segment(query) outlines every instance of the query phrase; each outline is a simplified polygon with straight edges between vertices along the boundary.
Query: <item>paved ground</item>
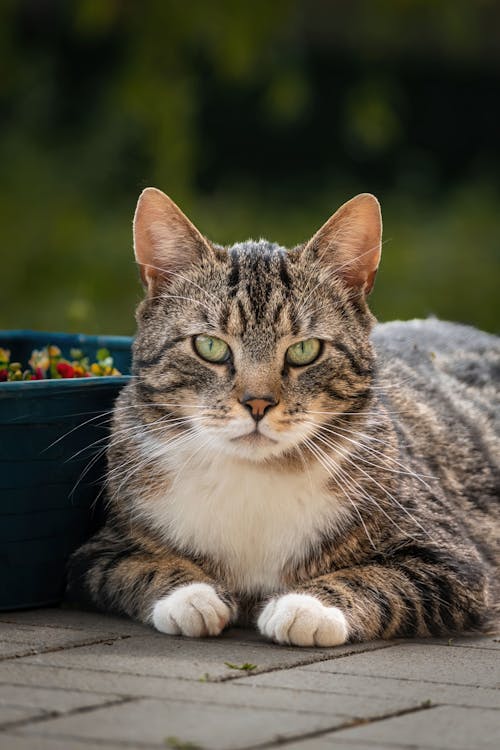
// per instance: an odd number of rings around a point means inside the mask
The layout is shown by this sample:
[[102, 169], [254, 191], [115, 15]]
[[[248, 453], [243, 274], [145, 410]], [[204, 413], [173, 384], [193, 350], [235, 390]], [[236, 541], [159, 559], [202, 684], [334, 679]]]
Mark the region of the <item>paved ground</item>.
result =
[[72, 611], [49, 609], [17, 613], [0, 613], [0, 750], [116, 750], [126, 748], [155, 748], [233, 750], [280, 747], [289, 750], [376, 750], [382, 748], [443, 748], [457, 750], [483, 750], [500, 748], [500, 637], [462, 638], [440, 641], [382, 642], [329, 649], [288, 649], [263, 642], [253, 632], [235, 630], [218, 639], [198, 641], [167, 637], [125, 620]]

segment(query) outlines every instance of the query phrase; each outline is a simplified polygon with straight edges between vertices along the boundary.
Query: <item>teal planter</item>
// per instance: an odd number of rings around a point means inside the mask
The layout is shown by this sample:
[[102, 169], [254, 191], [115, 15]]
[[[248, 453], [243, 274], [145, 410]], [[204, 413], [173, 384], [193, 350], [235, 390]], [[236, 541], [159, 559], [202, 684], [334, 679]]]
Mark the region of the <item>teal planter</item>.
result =
[[102, 478], [105, 471], [105, 456], [96, 452], [105, 446], [109, 425], [110, 411], [120, 390], [129, 380], [132, 339], [128, 337], [72, 335], [24, 331], [0, 331], [0, 347], [12, 350], [11, 360], [27, 363], [33, 349], [40, 349], [49, 344], [57, 345], [68, 359], [70, 348], [81, 348], [93, 361], [99, 348], [108, 348], [122, 376], [0, 383], [0, 610], [4, 610], [55, 604], [61, 600], [64, 588], [65, 563], [72, 551], [86, 539], [99, 522], [99, 505], [95, 503], [102, 486]]

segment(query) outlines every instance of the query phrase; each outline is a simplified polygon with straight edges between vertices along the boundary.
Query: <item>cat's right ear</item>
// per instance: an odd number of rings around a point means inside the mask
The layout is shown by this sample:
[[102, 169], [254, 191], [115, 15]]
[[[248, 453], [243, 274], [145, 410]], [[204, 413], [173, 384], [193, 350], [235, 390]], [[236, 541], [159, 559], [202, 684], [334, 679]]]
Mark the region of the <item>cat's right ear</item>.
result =
[[202, 253], [209, 248], [207, 241], [171, 199], [160, 190], [151, 187], [145, 189], [140, 195], [134, 217], [133, 227], [135, 256], [140, 268], [143, 284], [150, 292], [161, 280], [168, 280], [169, 276], [178, 273], [199, 260]]
[[359, 290], [368, 295], [373, 286], [381, 255], [382, 222], [380, 204], [373, 194], [364, 193], [353, 198], [339, 208], [305, 246], [305, 251], [309, 250], [334, 272], [350, 288]]

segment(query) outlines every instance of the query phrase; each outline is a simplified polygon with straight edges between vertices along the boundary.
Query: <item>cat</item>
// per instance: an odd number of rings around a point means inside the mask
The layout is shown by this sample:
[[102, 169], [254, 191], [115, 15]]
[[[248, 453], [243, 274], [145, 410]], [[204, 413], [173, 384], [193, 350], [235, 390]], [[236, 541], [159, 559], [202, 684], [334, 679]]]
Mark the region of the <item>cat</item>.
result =
[[136, 618], [164, 633], [194, 637], [216, 636], [233, 623], [254, 623], [263, 636], [280, 644], [330, 647], [350, 641], [429, 636], [484, 629], [492, 620], [498, 604], [499, 397], [500, 339], [466, 326], [431, 320], [377, 324], [367, 304], [380, 260], [382, 226], [379, 202], [367, 193], [346, 202], [307, 243], [289, 250], [265, 240], [241, 242], [226, 248], [207, 241], [168, 196], [150, 187], [139, 198], [134, 221], [134, 246], [146, 294], [137, 311], [138, 330], [133, 347], [133, 378], [117, 398], [108, 454], [107, 520], [103, 528], [71, 556], [68, 571], [68, 597], [75, 603]]

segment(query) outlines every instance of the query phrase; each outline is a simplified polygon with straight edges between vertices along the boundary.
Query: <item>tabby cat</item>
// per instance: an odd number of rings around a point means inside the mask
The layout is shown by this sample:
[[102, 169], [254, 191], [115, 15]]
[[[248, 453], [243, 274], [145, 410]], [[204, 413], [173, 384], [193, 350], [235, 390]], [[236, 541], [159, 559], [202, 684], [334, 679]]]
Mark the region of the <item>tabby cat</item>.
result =
[[498, 483], [500, 456], [498, 444], [500, 339], [471, 328], [430, 319], [377, 325], [365, 302], [375, 279], [381, 251], [381, 218], [378, 200], [365, 193], [344, 204], [308, 242], [289, 250], [265, 240], [241, 242], [226, 248], [207, 241], [172, 201], [159, 190], [147, 188], [139, 199], [134, 222], [135, 252], [147, 293], [137, 312], [138, 330], [133, 349], [133, 378], [117, 399], [108, 456], [107, 521], [102, 529], [73, 555], [69, 565], [68, 593], [73, 602], [134, 617], [164, 633], [196, 637], [217, 635], [231, 624], [251, 622], [270, 640], [300, 646], [329, 646], [368, 639], [435, 635], [484, 628], [491, 620], [498, 598]]

